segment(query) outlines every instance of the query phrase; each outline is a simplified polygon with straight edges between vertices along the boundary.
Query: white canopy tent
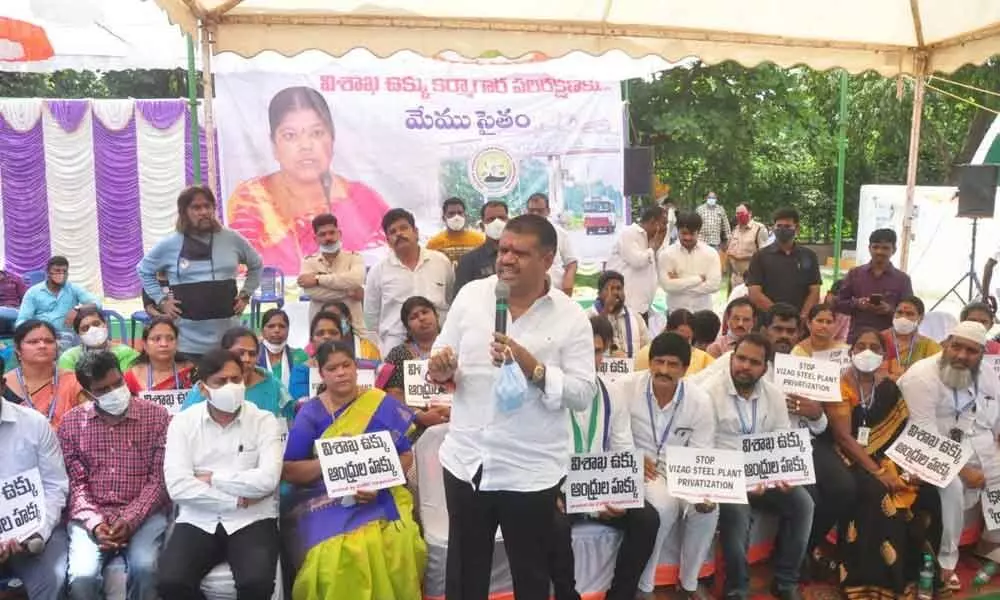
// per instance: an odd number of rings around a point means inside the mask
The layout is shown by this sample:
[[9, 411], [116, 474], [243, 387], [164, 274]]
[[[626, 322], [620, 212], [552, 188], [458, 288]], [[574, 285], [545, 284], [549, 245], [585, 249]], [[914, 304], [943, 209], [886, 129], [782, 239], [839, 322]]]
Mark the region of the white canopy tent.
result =
[[[806, 2], [799, 0], [698, 0], [561, 0], [554, 2], [515, 0], [494, 3], [448, 0], [155, 0], [176, 24], [192, 34], [201, 30], [204, 72], [211, 73], [211, 53], [230, 51], [248, 58], [268, 49], [290, 56], [312, 48], [338, 56], [361, 46], [383, 57], [405, 49], [429, 56], [451, 50], [469, 58], [497, 54], [513, 58], [535, 51], [555, 58], [576, 50], [596, 55], [618, 49], [633, 57], [657, 55], [671, 62], [694, 56], [709, 64], [732, 59], [749, 67], [768, 60], [782, 66], [802, 64], [819, 69], [839, 67], [855, 73], [871, 69], [887, 76], [910, 74], [915, 80], [901, 265], [907, 267], [925, 78], [929, 72], [951, 72], [968, 63], [980, 63], [1000, 51], [1000, 0], [963, 0], [959, 9], [952, 0], [846, 0], [832, 3]], [[206, 103], [206, 116], [211, 119], [211, 104]]]

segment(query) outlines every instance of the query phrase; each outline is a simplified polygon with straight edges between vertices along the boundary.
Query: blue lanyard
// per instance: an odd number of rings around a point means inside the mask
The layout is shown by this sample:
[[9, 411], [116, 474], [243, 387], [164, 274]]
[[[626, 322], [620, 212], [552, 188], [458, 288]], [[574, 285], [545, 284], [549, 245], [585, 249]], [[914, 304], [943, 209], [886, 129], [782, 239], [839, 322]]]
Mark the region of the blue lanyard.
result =
[[754, 398], [751, 402], [752, 418], [749, 428], [744, 417], [744, 414], [740, 406], [740, 402], [735, 394], [733, 397], [733, 402], [737, 412], [740, 421], [741, 431], [743, 435], [747, 435], [755, 433], [757, 418], [757, 409], [758, 399]]
[[[153, 369], [151, 364], [147, 363], [147, 391], [151, 391], [154, 389], [153, 374]], [[173, 370], [173, 376], [175, 385], [175, 389], [182, 389], [176, 364], [175, 361], [172, 366]]]
[[654, 415], [654, 402], [652, 390], [652, 381], [653, 375], [650, 374], [646, 392], [647, 402], [647, 407], [649, 412], [650, 422], [653, 437], [653, 441], [656, 446], [656, 456], [659, 457], [662, 450], [668, 439], [673, 426], [674, 421], [681, 407], [685, 392], [683, 380], [678, 384], [678, 388], [675, 394], [676, 399], [673, 403], [673, 411], [665, 429], [662, 431], [662, 436], [658, 438], [657, 433]]
[[959, 405], [957, 390], [952, 389], [953, 394], [955, 414], [956, 423], [963, 412], [964, 413], [971, 405], [973, 414], [977, 411], [975, 405], [978, 398], [978, 382], [976, 382], [974, 386], [974, 394], [972, 400], [960, 408]]
[[[51, 383], [52, 387], [52, 395], [47, 417], [50, 424], [53, 418], [58, 398], [57, 398], [59, 375], [59, 370], [54, 364], [54, 375]], [[35, 407], [31, 398], [31, 393], [25, 383], [22, 370], [19, 366], [15, 371], [18, 382], [22, 389], [25, 395], [25, 400], [30, 407], [34, 409]], [[46, 387], [43, 384], [42, 388]]]
[[868, 420], [868, 413], [874, 401], [875, 390], [877, 386], [877, 382], [873, 379], [871, 391], [867, 402], [865, 402], [862, 383], [859, 378], [855, 374], [855, 380], [857, 387], [859, 401], [859, 405], [862, 411], [863, 419], [862, 426], [867, 426]]
[[918, 340], [916, 332], [914, 333], [910, 344], [907, 358], [905, 364], [902, 360], [900, 353], [899, 346], [895, 331], [890, 331], [891, 334], [897, 360], [901, 367], [908, 368], [912, 362], [913, 353]]

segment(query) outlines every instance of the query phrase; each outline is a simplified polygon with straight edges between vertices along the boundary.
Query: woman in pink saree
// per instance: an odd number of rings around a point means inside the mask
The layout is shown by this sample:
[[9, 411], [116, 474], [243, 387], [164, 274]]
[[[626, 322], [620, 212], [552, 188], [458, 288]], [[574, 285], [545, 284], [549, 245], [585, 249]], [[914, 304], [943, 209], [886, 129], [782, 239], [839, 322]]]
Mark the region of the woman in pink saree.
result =
[[227, 203], [227, 221], [229, 226], [243, 235], [261, 255], [265, 265], [279, 268], [286, 274], [298, 274], [302, 258], [319, 250], [310, 224], [314, 216], [330, 212], [341, 222], [341, 243], [344, 250], [357, 251], [385, 243], [380, 220], [389, 208], [377, 192], [363, 183], [346, 179], [331, 171], [335, 133], [331, 112], [323, 96], [314, 89], [300, 86], [285, 88], [272, 97], [268, 111], [272, 149], [279, 171], [245, 181], [239, 184]]

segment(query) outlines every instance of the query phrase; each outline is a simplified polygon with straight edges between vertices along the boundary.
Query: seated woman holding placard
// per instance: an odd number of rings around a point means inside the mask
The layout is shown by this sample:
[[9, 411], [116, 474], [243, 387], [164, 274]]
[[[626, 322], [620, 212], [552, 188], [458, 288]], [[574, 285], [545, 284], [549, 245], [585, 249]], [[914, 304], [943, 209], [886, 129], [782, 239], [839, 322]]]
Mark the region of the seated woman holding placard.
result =
[[419, 600], [427, 552], [418, 526], [413, 519], [413, 499], [403, 485], [377, 491], [360, 491], [346, 498], [329, 498], [322, 477], [321, 466], [314, 449], [316, 440], [384, 431], [390, 432], [405, 473], [413, 463], [411, 444], [405, 435], [414, 415], [398, 400], [377, 389], [360, 392], [352, 346], [341, 342], [326, 342], [319, 347], [316, 358], [323, 381], [319, 393], [301, 407], [289, 432], [282, 478], [295, 486], [290, 519], [295, 525], [281, 530], [287, 541], [291, 535], [291, 548], [287, 548], [296, 575], [292, 594], [293, 598], [340, 600]]
[[792, 349], [791, 355], [841, 362], [841, 356], [846, 357], [848, 353], [848, 345], [835, 339], [834, 335], [836, 330], [836, 315], [832, 306], [825, 304], [818, 304], [809, 309], [807, 325], [809, 335]]
[[915, 481], [904, 479], [901, 468], [884, 453], [904, 430], [909, 414], [900, 390], [889, 376], [883, 337], [873, 328], [861, 328], [850, 351], [851, 366], [843, 371], [841, 382], [843, 402], [826, 404], [829, 425], [841, 454], [849, 465], [857, 485], [857, 500], [847, 509], [848, 515], [841, 524], [839, 541], [841, 558], [840, 577], [842, 589], [848, 598], [905, 598], [912, 591], [918, 578], [923, 554], [934, 554], [937, 544], [928, 544], [928, 529], [933, 517], [928, 513], [940, 513], [939, 500], [918, 494], [922, 489]]
[[[389, 394], [400, 399], [405, 399], [404, 383], [405, 377], [405, 362], [427, 360], [440, 330], [439, 318], [435, 306], [427, 298], [420, 296], [412, 296], [404, 302], [401, 309], [401, 319], [407, 333], [406, 341], [391, 350], [386, 357], [386, 382], [383, 389]], [[450, 417], [450, 406], [438, 406], [415, 408], [417, 424], [424, 428], [447, 422]]]
[[[235, 327], [225, 331], [220, 343], [221, 348], [239, 356], [243, 367], [246, 390], [246, 400], [261, 409], [270, 412], [280, 418], [291, 420], [295, 413], [295, 404], [285, 387], [265, 369], [257, 367], [258, 356], [260, 344], [256, 335], [250, 330], [244, 327]], [[184, 400], [183, 408], [205, 401], [205, 397], [200, 390], [200, 386], [195, 386]]]
[[165, 317], [154, 317], [143, 330], [143, 350], [134, 364], [124, 375], [125, 382], [132, 394], [138, 394], [144, 391], [186, 390], [191, 388], [194, 365], [187, 360], [177, 361], [177, 342], [179, 331], [174, 321]]
[[316, 351], [323, 343], [331, 341], [342, 341], [343, 336], [339, 317], [332, 312], [322, 311], [314, 316], [310, 324], [310, 340], [306, 348], [308, 359], [294, 366], [290, 375], [288, 387], [289, 392], [295, 401], [300, 402], [315, 395], [313, 388], [317, 385], [319, 377], [315, 355]]

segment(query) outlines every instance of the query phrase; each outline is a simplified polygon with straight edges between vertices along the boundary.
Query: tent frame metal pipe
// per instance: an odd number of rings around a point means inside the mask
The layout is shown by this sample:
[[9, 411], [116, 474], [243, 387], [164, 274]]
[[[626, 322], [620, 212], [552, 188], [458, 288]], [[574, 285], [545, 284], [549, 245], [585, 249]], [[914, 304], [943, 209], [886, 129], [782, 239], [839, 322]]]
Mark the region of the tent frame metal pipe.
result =
[[207, 175], [208, 187], [217, 197], [219, 193], [217, 177], [217, 156], [215, 146], [215, 129], [213, 103], [214, 93], [213, 78], [211, 62], [212, 48], [214, 41], [214, 25], [203, 23], [201, 29], [201, 43], [203, 70], [203, 99], [207, 161]]
[[906, 181], [906, 197], [903, 215], [903, 222], [900, 255], [900, 269], [906, 271], [908, 267], [909, 252], [911, 240], [913, 236], [913, 226], [916, 180], [919, 161], [919, 152], [927, 67], [927, 56], [919, 53], [916, 58], [915, 71], [916, 71], [910, 133]]

